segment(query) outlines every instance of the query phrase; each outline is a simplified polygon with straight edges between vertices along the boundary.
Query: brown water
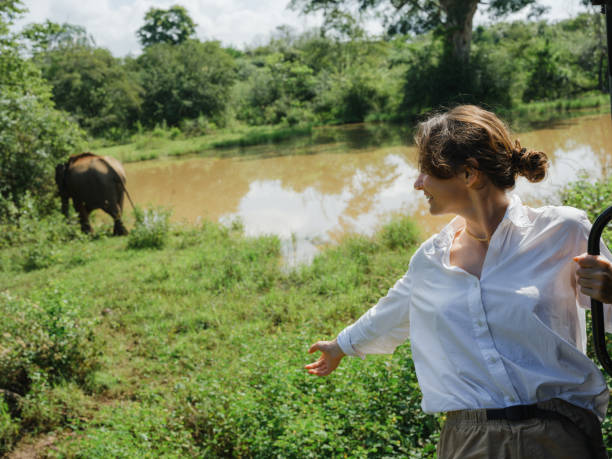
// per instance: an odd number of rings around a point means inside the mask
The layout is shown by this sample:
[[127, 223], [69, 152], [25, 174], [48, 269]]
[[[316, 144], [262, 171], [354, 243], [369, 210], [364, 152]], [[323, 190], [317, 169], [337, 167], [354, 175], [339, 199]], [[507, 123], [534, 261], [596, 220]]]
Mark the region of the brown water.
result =
[[[227, 222], [240, 218], [248, 235], [275, 234], [281, 238], [286, 261], [290, 264], [309, 260], [321, 245], [332, 243], [351, 232], [371, 234], [394, 213], [412, 214], [426, 234], [439, 230], [451, 217], [429, 217], [423, 194], [412, 190], [417, 173], [414, 148], [402, 145], [406, 133], [386, 125], [354, 125], [318, 131], [314, 140], [300, 139], [280, 145], [252, 147], [240, 152], [241, 156], [223, 159], [194, 157], [125, 164], [130, 194], [137, 204], [171, 207], [173, 211], [173, 220], [195, 224], [202, 219]], [[558, 190], [583, 170], [594, 178], [601, 177], [603, 170], [612, 164], [612, 123], [609, 115], [595, 115], [558, 122], [545, 128], [517, 135], [524, 147], [544, 150], [549, 155], [552, 165], [548, 179], [538, 184], [531, 184], [520, 178], [515, 190], [525, 202], [535, 205], [543, 202], [556, 203]]]

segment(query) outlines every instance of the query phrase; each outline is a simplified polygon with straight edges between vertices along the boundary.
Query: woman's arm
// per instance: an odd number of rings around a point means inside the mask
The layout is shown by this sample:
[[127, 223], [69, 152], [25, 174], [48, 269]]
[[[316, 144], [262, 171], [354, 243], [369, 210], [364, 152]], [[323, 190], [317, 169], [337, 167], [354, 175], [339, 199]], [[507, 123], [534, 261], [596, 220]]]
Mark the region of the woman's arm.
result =
[[310, 347], [309, 353], [313, 353], [317, 350], [323, 352], [318, 360], [303, 367], [311, 374], [319, 376], [326, 376], [335, 370], [344, 356], [349, 355], [364, 357], [368, 354], [392, 353], [394, 349], [408, 338], [409, 332], [409, 309], [411, 289], [411, 279], [410, 270], [398, 281], [378, 303], [364, 314], [354, 323], [346, 328], [332, 341], [318, 341]]

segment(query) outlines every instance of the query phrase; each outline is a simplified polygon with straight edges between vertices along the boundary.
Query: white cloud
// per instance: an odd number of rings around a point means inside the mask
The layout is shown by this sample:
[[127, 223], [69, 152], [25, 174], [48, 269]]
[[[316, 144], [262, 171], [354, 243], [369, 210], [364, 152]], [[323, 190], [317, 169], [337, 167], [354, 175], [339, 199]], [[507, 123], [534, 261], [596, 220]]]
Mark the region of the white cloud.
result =
[[[136, 36], [136, 30], [142, 25], [145, 13], [150, 7], [167, 8], [178, 3], [185, 7], [198, 25], [196, 31], [199, 39], [218, 39], [225, 45], [231, 45], [240, 48], [266, 38], [280, 25], [288, 25], [300, 31], [317, 26], [321, 23], [320, 16], [304, 16], [287, 8], [289, 0], [97, 0], [90, 1], [75, 0], [24, 0], [25, 5], [30, 11], [17, 23], [18, 27], [34, 22], [42, 22], [47, 19], [60, 23], [66, 22], [83, 26], [94, 38], [98, 46], [107, 47], [115, 56], [136, 55], [141, 51]], [[539, 3], [551, 6], [551, 11], [547, 17], [551, 19], [562, 19], [572, 16], [583, 10], [579, 0], [544, 0]], [[368, 29], [375, 33], [380, 32], [380, 25], [369, 22]], [[479, 21], [487, 20], [481, 17]]]

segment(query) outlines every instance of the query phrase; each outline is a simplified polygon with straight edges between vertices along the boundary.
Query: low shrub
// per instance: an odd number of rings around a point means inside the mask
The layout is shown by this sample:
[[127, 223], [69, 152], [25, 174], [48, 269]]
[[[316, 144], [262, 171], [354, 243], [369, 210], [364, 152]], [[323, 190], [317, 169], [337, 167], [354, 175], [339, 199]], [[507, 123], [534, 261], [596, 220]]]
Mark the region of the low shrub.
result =
[[56, 253], [53, 249], [53, 247], [44, 242], [38, 242], [40, 243], [33, 244], [26, 247], [23, 252], [23, 269], [26, 271], [30, 271], [47, 268], [53, 264], [57, 259]]
[[0, 456], [4, 457], [4, 456], [12, 447], [19, 430], [19, 424], [11, 417], [8, 406], [1, 396], [0, 398]]
[[0, 455], [9, 451], [19, 437], [26, 432], [43, 432], [72, 423], [86, 407], [81, 389], [90, 387], [94, 372], [99, 368], [99, 353], [94, 337], [92, 323], [76, 319], [78, 312], [76, 305], [57, 290], [47, 290], [38, 303], [13, 297], [7, 293], [0, 294], [0, 314], [3, 318], [2, 333], [0, 337], [0, 423]]
[[48, 204], [35, 198], [30, 193], [25, 193], [17, 204], [0, 198], [0, 236], [0, 249], [13, 246], [20, 246], [28, 244], [39, 244], [48, 246], [56, 243], [82, 239], [86, 237], [80, 230], [78, 225], [70, 223], [75, 219], [73, 213], [68, 221], [59, 211], [50, 212], [44, 209]]
[[[590, 181], [586, 175], [582, 175], [577, 181], [571, 183], [564, 188], [561, 193], [561, 200], [563, 204], [584, 210], [587, 214], [592, 224], [602, 212], [612, 205], [612, 180], [607, 179], [600, 181]], [[608, 225], [604, 230], [602, 237], [609, 247], [612, 242], [612, 228]]]
[[272, 349], [269, 355], [258, 355], [261, 368], [255, 369], [245, 384], [220, 380], [195, 382], [178, 394], [179, 405], [177, 409], [204, 455], [212, 457], [433, 457], [439, 430], [439, 419], [422, 412], [414, 368], [408, 348], [403, 346], [392, 359], [385, 357], [369, 358], [367, 362], [344, 362], [335, 375], [325, 379], [313, 378], [300, 369], [300, 362], [279, 358]]
[[35, 381], [45, 381], [52, 384], [62, 381], [72, 381], [87, 387], [90, 378], [98, 366], [98, 353], [94, 337], [92, 323], [77, 319], [78, 311], [77, 305], [67, 299], [57, 290], [47, 290], [39, 303], [14, 297], [6, 293], [0, 294], [0, 314], [3, 318], [3, 332], [0, 336], [0, 387], [22, 396], [26, 395]]
[[128, 248], [133, 249], [145, 249], [147, 248], [160, 249], [164, 247], [168, 239], [170, 211], [162, 209], [148, 209], [142, 210], [138, 207], [134, 208], [135, 226], [128, 235]]
[[421, 240], [418, 228], [411, 219], [404, 217], [402, 218], [396, 218], [392, 220], [381, 229], [377, 234], [377, 236], [382, 245], [391, 250], [404, 249], [414, 246]]

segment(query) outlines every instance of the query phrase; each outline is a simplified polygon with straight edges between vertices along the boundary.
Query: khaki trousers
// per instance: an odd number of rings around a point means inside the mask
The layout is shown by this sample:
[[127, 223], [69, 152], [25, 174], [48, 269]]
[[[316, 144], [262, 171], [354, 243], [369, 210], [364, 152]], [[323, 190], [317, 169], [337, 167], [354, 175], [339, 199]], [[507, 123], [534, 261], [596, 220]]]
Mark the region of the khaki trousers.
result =
[[594, 459], [608, 459], [606, 449], [603, 442], [600, 423], [594, 413], [559, 399], [554, 399], [538, 403], [538, 408], [553, 412], [551, 416], [535, 418], [522, 421], [486, 420], [486, 410], [461, 410], [447, 413], [447, 421], [443, 427], [438, 445], [438, 459]]

